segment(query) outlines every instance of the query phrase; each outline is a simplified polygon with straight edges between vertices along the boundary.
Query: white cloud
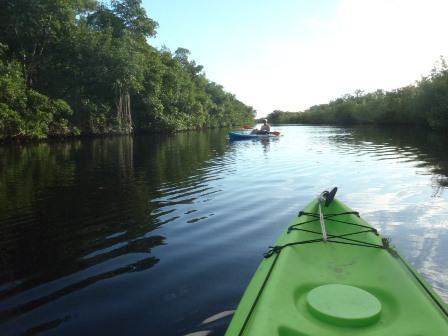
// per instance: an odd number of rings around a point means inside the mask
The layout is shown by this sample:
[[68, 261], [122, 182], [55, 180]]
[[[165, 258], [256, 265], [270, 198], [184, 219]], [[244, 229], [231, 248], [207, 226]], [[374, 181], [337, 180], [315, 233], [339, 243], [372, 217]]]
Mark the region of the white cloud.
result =
[[[313, 34], [316, 39], [300, 44], [271, 44], [269, 48], [279, 61], [274, 64], [270, 63], [265, 82], [267, 87], [263, 90], [262, 85], [252, 85], [251, 89], [247, 89], [247, 97], [264, 107], [261, 114], [270, 113], [267, 107], [276, 105], [278, 109], [293, 110], [304, 109], [314, 104], [325, 103], [346, 93], [353, 93], [357, 88], [369, 92], [379, 89], [389, 90], [411, 84], [423, 75], [427, 75], [440, 55], [448, 55], [444, 35], [448, 29], [448, 20], [443, 19], [448, 7], [447, 1], [363, 0], [343, 0], [331, 22], [324, 24], [317, 18], [305, 18], [299, 21], [309, 27], [308, 34]], [[261, 91], [263, 98], [257, 98]], [[321, 32], [325, 26], [325, 35]], [[249, 79], [246, 85], [250, 86]]]
[[[342, 0], [333, 7], [334, 2], [318, 1], [309, 9], [310, 4], [292, 1], [281, 0], [283, 7], [276, 2], [263, 2], [263, 12], [249, 5], [239, 8], [238, 15], [229, 20], [224, 7], [216, 5], [223, 14], [212, 20], [198, 21], [186, 20], [180, 23], [183, 28], [170, 34], [177, 44], [189, 48], [198, 64], [203, 64], [208, 78], [224, 86], [226, 90], [233, 93], [242, 101], [258, 110], [260, 117], [278, 109], [292, 111], [303, 110], [313, 105], [325, 103], [358, 89], [370, 92], [379, 89], [390, 90], [411, 84], [423, 75], [428, 75], [440, 55], [448, 56], [448, 46], [445, 35], [448, 30], [448, 22], [445, 18], [448, 8], [448, 0]], [[201, 18], [201, 6], [192, 11]]]

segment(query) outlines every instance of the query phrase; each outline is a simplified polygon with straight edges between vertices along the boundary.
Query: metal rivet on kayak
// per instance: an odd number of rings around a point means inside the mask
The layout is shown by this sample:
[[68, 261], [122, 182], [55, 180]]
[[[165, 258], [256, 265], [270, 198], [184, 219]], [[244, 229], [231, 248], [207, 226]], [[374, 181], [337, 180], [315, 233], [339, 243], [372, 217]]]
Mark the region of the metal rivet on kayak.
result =
[[308, 307], [313, 316], [323, 321], [333, 324], [350, 327], [362, 326], [366, 326], [377, 322], [380, 317], [381, 309], [381, 303], [375, 296], [364, 290], [353, 286], [333, 284], [319, 286], [313, 289], [309, 292], [307, 297]]

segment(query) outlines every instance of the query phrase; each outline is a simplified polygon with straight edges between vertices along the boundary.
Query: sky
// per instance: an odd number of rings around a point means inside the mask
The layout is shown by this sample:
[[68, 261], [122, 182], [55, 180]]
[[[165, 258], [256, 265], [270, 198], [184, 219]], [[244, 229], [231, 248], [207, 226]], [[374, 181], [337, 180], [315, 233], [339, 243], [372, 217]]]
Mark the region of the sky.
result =
[[258, 117], [266, 116], [274, 110], [289, 111], [303, 111], [314, 105], [324, 104], [357, 90], [367, 93], [380, 89], [388, 91], [413, 84], [430, 73], [441, 55], [448, 61], [448, 43], [446, 38], [448, 31], [448, 1], [444, 0], [143, 0], [142, 5], [145, 9], [148, 17], [158, 22], [157, 35], [148, 42], [157, 48], [165, 46], [173, 52], [179, 47], [190, 50], [189, 60], [203, 66], [207, 79], [217, 83], [239, 100], [255, 109]]

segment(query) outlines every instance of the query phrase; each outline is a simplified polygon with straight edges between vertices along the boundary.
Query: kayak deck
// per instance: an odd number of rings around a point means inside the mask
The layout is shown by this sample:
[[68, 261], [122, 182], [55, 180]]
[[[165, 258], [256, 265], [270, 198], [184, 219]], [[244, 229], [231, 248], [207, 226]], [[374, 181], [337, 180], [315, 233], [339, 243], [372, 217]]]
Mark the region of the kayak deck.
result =
[[[390, 245], [388, 240], [384, 238], [355, 212], [336, 199], [327, 206], [321, 204], [324, 227], [320, 223], [319, 207], [320, 203], [316, 198], [289, 225], [266, 255], [245, 293], [225, 335], [280, 335], [284, 336], [317, 335], [440, 335], [448, 333], [448, 307], [426, 282]], [[325, 233], [328, 239], [324, 243]]]

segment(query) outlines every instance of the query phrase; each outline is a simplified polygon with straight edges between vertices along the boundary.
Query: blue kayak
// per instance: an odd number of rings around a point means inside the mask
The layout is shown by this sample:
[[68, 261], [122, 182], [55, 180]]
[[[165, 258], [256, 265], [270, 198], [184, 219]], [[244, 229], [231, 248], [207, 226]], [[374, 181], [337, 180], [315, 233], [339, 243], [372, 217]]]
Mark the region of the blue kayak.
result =
[[230, 140], [238, 140], [257, 139], [276, 138], [280, 137], [280, 132], [273, 132], [269, 134], [256, 134], [237, 132], [229, 132], [229, 136]]

